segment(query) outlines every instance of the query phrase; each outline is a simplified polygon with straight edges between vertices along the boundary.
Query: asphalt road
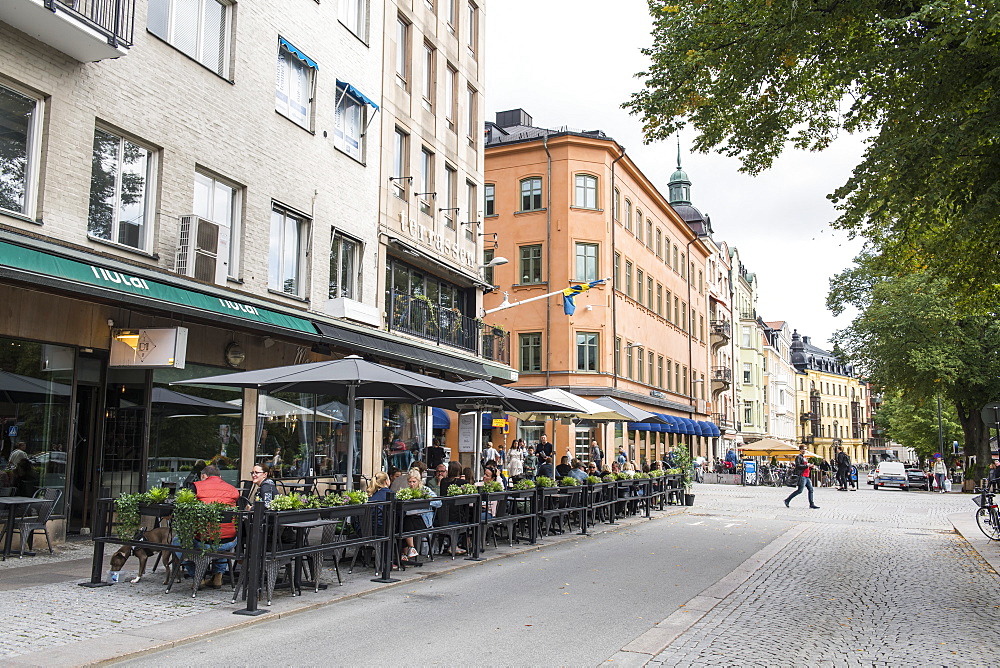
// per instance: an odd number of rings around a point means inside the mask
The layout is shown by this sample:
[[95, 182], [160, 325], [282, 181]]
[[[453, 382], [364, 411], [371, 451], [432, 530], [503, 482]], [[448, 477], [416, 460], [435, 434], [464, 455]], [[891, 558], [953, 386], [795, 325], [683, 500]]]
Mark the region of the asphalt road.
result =
[[150, 655], [124, 665], [146, 666], [175, 665], [358, 665], [381, 666], [445, 665], [597, 665], [714, 583], [795, 523], [787, 520], [714, 516], [694, 513], [666, 517], [481, 564], [277, 620]]

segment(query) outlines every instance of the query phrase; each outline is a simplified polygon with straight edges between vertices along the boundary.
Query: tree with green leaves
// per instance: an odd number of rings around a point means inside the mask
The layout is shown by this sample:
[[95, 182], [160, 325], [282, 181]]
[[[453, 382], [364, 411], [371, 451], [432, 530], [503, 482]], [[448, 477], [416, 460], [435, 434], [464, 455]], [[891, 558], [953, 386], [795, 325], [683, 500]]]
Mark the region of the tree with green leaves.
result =
[[[874, 417], [876, 424], [883, 429], [890, 440], [904, 446], [913, 448], [921, 460], [926, 462], [936, 453], [941, 451], [938, 419], [937, 402], [935, 397], [909, 396], [898, 390], [886, 395], [881, 406]], [[942, 402], [941, 423], [945, 451], [950, 454], [952, 442], [963, 440], [962, 428], [957, 419], [954, 406], [946, 402]]]
[[953, 407], [964, 435], [964, 454], [976, 458], [967, 475], [976, 478], [984, 477], [990, 459], [989, 434], [980, 414], [982, 407], [1000, 397], [1000, 321], [993, 314], [971, 315], [957, 304], [946, 281], [927, 272], [916, 272], [903, 276], [880, 275], [862, 255], [857, 265], [834, 278], [827, 304], [837, 314], [848, 304], [854, 305], [860, 312], [849, 327], [838, 332], [835, 338], [849, 358], [855, 361], [873, 386], [885, 388], [888, 393], [899, 392], [909, 403], [934, 402], [938, 396]]
[[814, 151], [825, 149], [841, 131], [870, 135], [864, 157], [849, 180], [831, 196], [841, 212], [835, 226], [864, 237], [895, 266], [930, 266], [973, 306], [985, 299], [994, 304], [1000, 289], [1000, 223], [1000, 102], [996, 94], [1000, 78], [1000, 8], [995, 0], [918, 0], [895, 2], [864, 0], [649, 0], [654, 26], [649, 69], [639, 74], [646, 85], [623, 106], [643, 118], [646, 141], [665, 140], [689, 121], [698, 132], [694, 148], [704, 152], [712, 150], [741, 159], [744, 171], [754, 174], [768, 168], [787, 145]]

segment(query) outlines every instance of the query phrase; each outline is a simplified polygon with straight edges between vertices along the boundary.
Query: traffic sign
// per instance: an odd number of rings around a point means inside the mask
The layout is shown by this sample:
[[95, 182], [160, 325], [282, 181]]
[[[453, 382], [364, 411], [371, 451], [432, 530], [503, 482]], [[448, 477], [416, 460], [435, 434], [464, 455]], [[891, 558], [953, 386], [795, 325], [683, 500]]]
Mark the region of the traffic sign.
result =
[[981, 410], [981, 414], [984, 424], [1000, 428], [1000, 403], [991, 403], [984, 406]]

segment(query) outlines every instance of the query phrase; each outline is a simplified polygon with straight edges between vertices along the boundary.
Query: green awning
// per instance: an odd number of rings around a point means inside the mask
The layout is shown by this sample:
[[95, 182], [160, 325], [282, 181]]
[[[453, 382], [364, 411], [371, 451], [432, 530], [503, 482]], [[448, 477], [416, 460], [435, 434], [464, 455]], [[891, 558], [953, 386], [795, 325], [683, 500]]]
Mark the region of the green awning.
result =
[[317, 331], [310, 320], [256, 306], [232, 299], [228, 299], [179, 287], [134, 275], [96, 264], [91, 264], [0, 241], [0, 265], [46, 277], [58, 278], [140, 297], [156, 302], [178, 305], [258, 323], [270, 325], [315, 335]]

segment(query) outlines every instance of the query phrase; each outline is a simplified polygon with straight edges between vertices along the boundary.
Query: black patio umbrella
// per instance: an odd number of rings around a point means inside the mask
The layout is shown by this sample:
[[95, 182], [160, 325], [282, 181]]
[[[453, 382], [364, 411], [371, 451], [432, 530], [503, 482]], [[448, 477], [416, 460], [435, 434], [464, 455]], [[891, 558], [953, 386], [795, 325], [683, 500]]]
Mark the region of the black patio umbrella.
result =
[[199, 397], [174, 391], [163, 387], [155, 387], [152, 391], [151, 401], [153, 412], [160, 414], [170, 416], [190, 415], [201, 416], [232, 414], [240, 409], [229, 403]]
[[[482, 395], [462, 385], [367, 361], [356, 355], [337, 360], [279, 367], [180, 381], [174, 384], [230, 386], [277, 392], [288, 391], [319, 394], [337, 394], [342, 387], [347, 390], [348, 425], [356, 422], [356, 400], [361, 399], [376, 399], [436, 405], [435, 400], [446, 400], [454, 398], [474, 398]], [[348, 429], [348, 472], [353, 472], [357, 444], [355, 430]], [[352, 488], [353, 477], [350, 473], [346, 476], [348, 489]]]
[[484, 380], [477, 379], [456, 383], [474, 392], [480, 394], [480, 398], [470, 399], [443, 399], [434, 403], [435, 406], [456, 410], [474, 410], [478, 407], [497, 407], [512, 412], [574, 412], [573, 407], [537, 396], [512, 387], [507, 387]]
[[592, 400], [593, 402], [629, 417], [631, 422], [666, 424], [669, 422], [658, 415], [638, 408], [610, 396], [602, 396]]

